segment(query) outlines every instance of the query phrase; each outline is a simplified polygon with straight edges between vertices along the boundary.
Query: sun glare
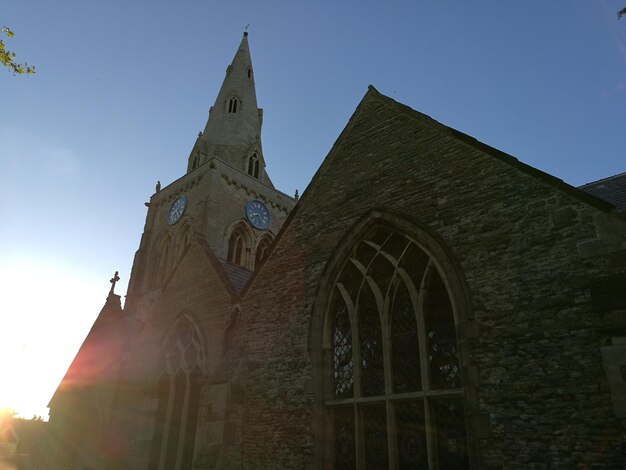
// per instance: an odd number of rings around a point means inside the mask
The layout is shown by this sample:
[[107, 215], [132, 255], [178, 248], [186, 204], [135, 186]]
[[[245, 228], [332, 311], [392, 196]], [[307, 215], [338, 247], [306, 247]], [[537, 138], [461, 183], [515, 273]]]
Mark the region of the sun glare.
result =
[[50, 266], [31, 261], [9, 262], [0, 264], [0, 289], [3, 293], [3, 312], [1, 316], [2, 326], [0, 330], [0, 355], [3, 359], [0, 392], [0, 406], [14, 409], [19, 416], [30, 418], [35, 415], [48, 419], [47, 404], [103, 304], [107, 293], [105, 283], [91, 283], [88, 276], [81, 278]]

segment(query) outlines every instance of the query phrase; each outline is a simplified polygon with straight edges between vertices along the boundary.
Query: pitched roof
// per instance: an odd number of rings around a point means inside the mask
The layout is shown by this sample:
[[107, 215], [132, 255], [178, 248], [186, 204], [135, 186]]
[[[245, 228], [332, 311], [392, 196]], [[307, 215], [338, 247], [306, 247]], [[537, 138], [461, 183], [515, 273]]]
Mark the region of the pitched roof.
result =
[[125, 315], [121, 308], [120, 296], [110, 292], [103, 307], [64, 376], [53, 395], [48, 406], [50, 407], [55, 400], [65, 392], [75, 390], [107, 377], [115, 376], [122, 360], [123, 353], [133, 332], [140, 328], [140, 322]]
[[245, 286], [252, 275], [252, 271], [237, 265], [232, 264], [227, 261], [218, 258], [218, 260], [223, 269], [226, 276], [230, 282], [237, 293], [240, 294]]
[[585, 184], [578, 188], [592, 195], [608, 202], [614, 205], [619, 210], [626, 213], [626, 172]]
[[[429, 116], [417, 111], [382, 94], [370, 84], [362, 103], [370, 96], [383, 102], [434, 127], [440, 128], [443, 132], [447, 133], [462, 142], [493, 157], [514, 167], [523, 172], [533, 176], [554, 187], [596, 208], [605, 212], [613, 212], [615, 208], [613, 203], [592, 193], [577, 188], [550, 174], [524, 163], [513, 156], [479, 141], [473, 137], [466, 134], [455, 129], [442, 124]], [[356, 116], [361, 103], [355, 112]], [[618, 215], [623, 214], [619, 211]]]
[[[335, 141], [331, 149], [313, 176], [279, 231], [274, 240], [274, 246], [278, 245], [285, 232], [289, 230], [292, 221], [296, 216], [314, 184], [330, 161], [333, 154], [339, 151], [345, 137], [350, 131], [355, 122], [369, 100], [376, 100], [383, 103], [399, 112], [412, 117], [467, 145], [511, 166], [522, 172], [541, 180], [545, 183], [604, 212], [613, 214], [626, 221], [626, 211], [607, 198], [600, 197], [583, 187], [577, 188], [550, 174], [533, 167], [521, 161], [513, 156], [486, 144], [469, 135], [441, 123], [427, 115], [413, 109], [379, 92], [373, 85], [369, 85], [368, 90], [360, 102], [342, 131]], [[250, 282], [245, 286], [245, 291], [239, 293], [244, 296], [251, 288], [262, 270], [257, 269], [251, 275]], [[615, 177], [626, 176], [625, 172]], [[621, 188], [625, 187], [623, 178]]]

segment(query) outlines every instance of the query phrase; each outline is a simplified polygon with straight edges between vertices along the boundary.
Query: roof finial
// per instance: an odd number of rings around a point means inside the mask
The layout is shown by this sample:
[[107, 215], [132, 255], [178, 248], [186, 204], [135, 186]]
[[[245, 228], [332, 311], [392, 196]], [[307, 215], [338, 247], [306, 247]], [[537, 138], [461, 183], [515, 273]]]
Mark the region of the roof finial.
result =
[[294, 200], [298, 201], [299, 200], [299, 196], [298, 189], [295, 190]]
[[248, 28], [250, 25], [251, 24], [247, 24], [245, 28], [244, 33], [243, 32], [244, 37], [247, 37], [248, 35], [248, 31], [247, 33]]
[[114, 294], [114, 289], [116, 284], [120, 279], [118, 271], [115, 271], [114, 277], [110, 280], [111, 285], [112, 284], [109, 294]]
[[161, 190], [161, 184], [159, 180], [158, 180], [156, 184], [155, 191], [158, 192]]

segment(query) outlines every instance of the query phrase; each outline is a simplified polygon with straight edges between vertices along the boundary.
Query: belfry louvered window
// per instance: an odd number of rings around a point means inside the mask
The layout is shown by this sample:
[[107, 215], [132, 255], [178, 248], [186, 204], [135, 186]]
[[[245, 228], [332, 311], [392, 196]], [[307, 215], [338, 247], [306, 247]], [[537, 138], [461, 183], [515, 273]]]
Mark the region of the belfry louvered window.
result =
[[464, 468], [469, 466], [462, 387], [453, 307], [441, 272], [433, 258], [413, 240], [389, 228], [379, 228], [356, 245], [341, 271], [333, 289], [329, 312], [331, 389], [327, 404], [334, 434], [334, 469], [363, 469]]
[[228, 109], [228, 113], [231, 114], [237, 113], [238, 102], [237, 98], [233, 97], [229, 100]]
[[200, 380], [202, 373], [203, 355], [202, 342], [197, 330], [189, 318], [182, 317], [165, 343], [165, 370], [157, 386], [158, 404], [150, 460], [150, 469], [159, 470], [179, 469], [184, 470], [191, 469], [196, 430], [200, 393]]
[[254, 177], [258, 179], [259, 177], [259, 160], [258, 156], [256, 152], [255, 152], [249, 157], [248, 162], [248, 166], [247, 170], [249, 175]]

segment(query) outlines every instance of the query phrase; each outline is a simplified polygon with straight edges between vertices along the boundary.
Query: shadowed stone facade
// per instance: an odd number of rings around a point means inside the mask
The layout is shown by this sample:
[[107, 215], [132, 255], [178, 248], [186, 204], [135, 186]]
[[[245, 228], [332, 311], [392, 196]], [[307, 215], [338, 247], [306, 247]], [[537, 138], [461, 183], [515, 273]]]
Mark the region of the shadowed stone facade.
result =
[[[626, 456], [624, 448], [626, 405], [626, 210], [573, 187], [384, 96], [371, 87], [299, 201], [275, 190], [266, 174], [260, 141], [261, 112], [257, 108], [247, 40], [244, 36], [203, 132], [191, 151], [187, 174], [152, 196], [123, 311], [113, 293], [51, 402], [51, 424], [59, 431], [58, 461], [69, 468], [183, 468], [480, 468], [621, 468]], [[269, 226], [259, 230], [243, 210], [251, 200], [261, 201], [269, 212]], [[81, 368], [81, 357], [115, 337], [115, 351]], [[183, 215], [170, 224], [171, 206], [181, 196], [187, 197]], [[272, 240], [269, 256], [256, 257], [264, 236]]]

